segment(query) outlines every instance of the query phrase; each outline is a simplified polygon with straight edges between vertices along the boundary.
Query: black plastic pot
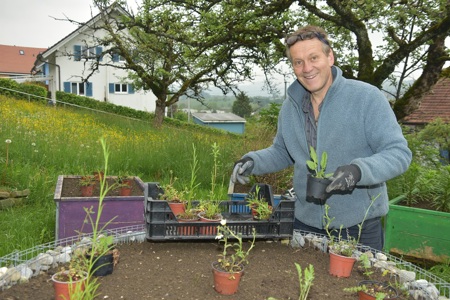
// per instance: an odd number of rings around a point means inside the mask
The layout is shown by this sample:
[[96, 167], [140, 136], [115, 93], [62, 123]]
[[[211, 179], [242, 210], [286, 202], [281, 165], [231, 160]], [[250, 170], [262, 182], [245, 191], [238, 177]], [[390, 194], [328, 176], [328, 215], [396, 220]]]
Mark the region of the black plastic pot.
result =
[[317, 204], [323, 205], [330, 196], [331, 195], [326, 192], [326, 187], [331, 183], [331, 179], [322, 178], [318, 178], [314, 177], [310, 174], [308, 174], [307, 177], [307, 201], [310, 202]]
[[256, 192], [256, 188], [259, 186], [258, 198], [263, 199], [264, 199], [268, 202], [270, 206], [274, 207], [274, 198], [272, 190], [271, 185], [261, 183], [257, 183], [253, 185], [249, 193], [249, 194], [253, 194]]
[[114, 258], [112, 252], [111, 254], [107, 254], [99, 257], [94, 257], [93, 271], [92, 275], [97, 276], [105, 276], [113, 273], [114, 262]]

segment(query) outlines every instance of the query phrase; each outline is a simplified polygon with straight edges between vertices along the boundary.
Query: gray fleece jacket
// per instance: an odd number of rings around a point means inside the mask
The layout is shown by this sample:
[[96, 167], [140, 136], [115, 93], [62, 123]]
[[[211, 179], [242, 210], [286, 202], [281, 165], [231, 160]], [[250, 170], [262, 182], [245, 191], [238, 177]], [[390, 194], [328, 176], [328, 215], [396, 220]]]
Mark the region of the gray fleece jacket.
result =
[[[343, 78], [340, 68], [332, 66], [333, 82], [323, 102], [317, 128], [317, 152], [319, 157], [325, 150], [328, 155], [327, 173], [333, 173], [338, 166], [356, 164], [361, 169], [361, 179], [352, 193], [334, 194], [326, 201], [330, 207], [329, 216], [334, 219], [332, 227], [339, 228], [342, 224], [345, 228], [361, 223], [373, 197], [378, 197], [369, 211], [367, 219], [382, 216], [388, 213], [388, 197], [385, 182], [405, 172], [409, 166], [412, 155], [394, 114], [385, 96], [375, 87], [364, 82]], [[324, 206], [306, 202], [306, 181], [308, 170], [305, 161], [309, 159], [309, 151], [305, 131], [305, 115], [302, 109], [301, 102], [306, 91], [299, 82], [295, 81], [289, 87], [278, 118], [278, 129], [272, 145], [265, 149], [248, 153], [243, 157], [251, 157], [254, 161], [253, 174], [258, 175], [275, 172], [294, 165], [293, 185], [297, 196], [295, 211], [296, 218], [308, 225], [322, 229], [324, 224]]]

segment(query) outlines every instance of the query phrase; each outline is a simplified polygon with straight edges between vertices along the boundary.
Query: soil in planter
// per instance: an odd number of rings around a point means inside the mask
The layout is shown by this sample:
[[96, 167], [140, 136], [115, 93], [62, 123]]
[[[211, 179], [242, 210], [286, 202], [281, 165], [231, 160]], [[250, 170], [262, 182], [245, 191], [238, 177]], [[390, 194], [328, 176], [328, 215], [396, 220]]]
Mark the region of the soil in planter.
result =
[[411, 204], [412, 205], [407, 205], [406, 201], [401, 201], [398, 205], [411, 207], [416, 208], [429, 210], [436, 211], [436, 209], [432, 206], [432, 202], [431, 201], [421, 200], [416, 202]]
[[[279, 300], [286, 299], [298, 299], [298, 277], [294, 262], [299, 263], [303, 269], [310, 264], [314, 265], [315, 277], [308, 299], [319, 300], [325, 299], [352, 300], [357, 299], [356, 293], [344, 292], [344, 288], [357, 286], [359, 281], [367, 279], [355, 267], [350, 278], [338, 278], [328, 274], [329, 261], [328, 255], [312, 248], [304, 249], [294, 249], [279, 242], [257, 241], [256, 245], [249, 258], [250, 264], [246, 266], [245, 274], [242, 278], [238, 292], [230, 298], [219, 294], [213, 289], [213, 278], [211, 263], [216, 259], [221, 250], [217, 245], [217, 241], [205, 242], [147, 242], [117, 245], [120, 252], [120, 260], [111, 275], [104, 277], [99, 277], [100, 286], [98, 299], [145, 299], [154, 300], [163, 299], [167, 300], [184, 299], [190, 300], [199, 299], [215, 299], [264, 300], [271, 296]], [[13, 287], [0, 293], [0, 299], [27, 299], [44, 300], [53, 299], [53, 288], [50, 278], [56, 269], [32, 278], [28, 283]], [[379, 274], [374, 274], [370, 277], [375, 280], [388, 280]], [[398, 299], [408, 299], [403, 296]]]
[[[78, 178], [64, 178], [63, 183], [61, 194], [61, 197], [82, 197]], [[137, 181], [132, 180], [131, 185], [132, 183], [132, 189], [131, 196], [143, 196], [144, 194], [140, 187], [136, 182]], [[110, 190], [106, 196], [120, 196], [120, 188], [116, 188]], [[96, 182], [93, 193], [93, 197], [99, 197], [100, 189], [100, 182]], [[115, 179], [106, 177], [106, 180], [109, 186], [111, 186], [115, 183]]]

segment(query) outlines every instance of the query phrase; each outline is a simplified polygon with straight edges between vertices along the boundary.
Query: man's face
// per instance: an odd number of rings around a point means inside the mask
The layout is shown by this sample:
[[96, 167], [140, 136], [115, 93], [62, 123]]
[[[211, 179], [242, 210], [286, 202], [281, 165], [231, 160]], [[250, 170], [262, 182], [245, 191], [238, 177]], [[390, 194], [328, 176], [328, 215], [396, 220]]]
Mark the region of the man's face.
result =
[[331, 50], [328, 55], [323, 52], [323, 44], [318, 38], [307, 40], [300, 40], [290, 47], [290, 52], [295, 75], [305, 89], [314, 94], [320, 95], [324, 97], [328, 89], [332, 83], [331, 67], [334, 63], [334, 56]]

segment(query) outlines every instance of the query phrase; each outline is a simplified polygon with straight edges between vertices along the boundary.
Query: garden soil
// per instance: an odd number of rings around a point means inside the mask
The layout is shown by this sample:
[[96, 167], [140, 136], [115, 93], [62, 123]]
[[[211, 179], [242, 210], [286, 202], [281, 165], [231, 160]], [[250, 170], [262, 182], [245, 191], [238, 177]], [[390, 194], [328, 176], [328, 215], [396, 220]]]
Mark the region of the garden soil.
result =
[[[242, 300], [253, 299], [262, 300], [271, 297], [278, 299], [299, 299], [299, 284], [297, 272], [294, 264], [299, 263], [303, 269], [310, 264], [314, 265], [315, 277], [308, 299], [320, 300], [325, 299], [357, 299], [356, 293], [344, 292], [343, 288], [356, 286], [360, 280], [367, 279], [355, 266], [350, 278], [337, 278], [328, 274], [329, 260], [328, 255], [312, 248], [293, 248], [278, 241], [258, 241], [251, 253], [237, 293], [231, 296], [223, 296], [214, 291], [211, 263], [216, 260], [222, 249], [217, 241], [205, 242], [147, 242], [135, 243], [117, 245], [120, 252], [120, 259], [112, 274], [104, 277], [98, 277], [100, 284], [98, 299], [120, 300], [157, 299], [165, 300], [186, 299], [191, 300], [225, 299]], [[51, 280], [51, 275], [58, 270], [53, 269], [48, 272], [32, 278], [29, 282], [17, 285], [0, 293], [0, 300], [50, 300], [55, 298]], [[373, 277], [377, 277], [381, 274], [374, 274]], [[389, 278], [382, 277], [383, 281]], [[398, 299], [409, 299], [404, 297]]]
[[[119, 263], [115, 267], [112, 274], [104, 277], [98, 277], [100, 285], [97, 299], [120, 300], [138, 300], [142, 299], [161, 300], [211, 300], [215, 299], [232, 300], [263, 300], [272, 297], [279, 299], [299, 299], [299, 279], [295, 264], [299, 263], [303, 271], [309, 264], [314, 266], [315, 277], [308, 298], [316, 300], [327, 299], [357, 299], [356, 293], [345, 292], [344, 288], [357, 286], [359, 281], [367, 279], [355, 264], [350, 278], [339, 278], [328, 275], [329, 255], [311, 247], [293, 248], [285, 241], [275, 240], [258, 240], [249, 257], [249, 263], [246, 267], [237, 294], [229, 296], [220, 295], [214, 290], [211, 264], [217, 259], [223, 248], [216, 240], [198, 242], [154, 242], [146, 241], [138, 243], [121, 244], [117, 246], [120, 253]], [[5, 291], [0, 291], [0, 300], [54, 300], [54, 292], [51, 277], [58, 269], [52, 269], [32, 278], [26, 283], [16, 285]], [[371, 278], [386, 281], [390, 279], [376, 272]], [[408, 299], [406, 296], [398, 299]]]

